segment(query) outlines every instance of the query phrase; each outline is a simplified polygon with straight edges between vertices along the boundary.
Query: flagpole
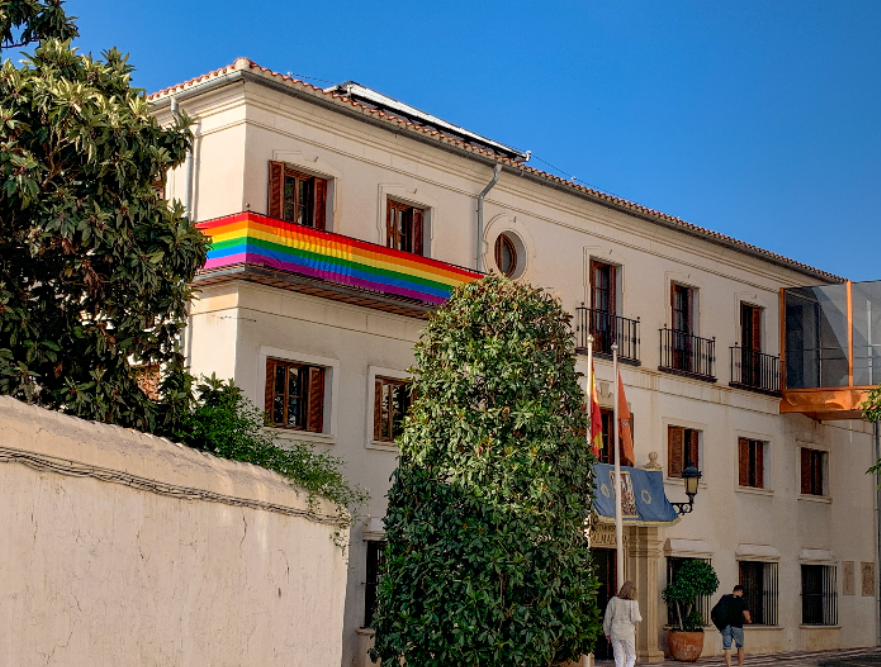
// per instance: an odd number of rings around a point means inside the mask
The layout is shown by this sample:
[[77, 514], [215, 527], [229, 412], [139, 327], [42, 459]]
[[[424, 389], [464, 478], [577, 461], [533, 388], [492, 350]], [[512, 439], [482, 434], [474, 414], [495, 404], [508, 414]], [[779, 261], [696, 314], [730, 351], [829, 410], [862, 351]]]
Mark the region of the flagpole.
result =
[[614, 453], [615, 485], [615, 494], [616, 506], [615, 510], [617, 577], [617, 587], [623, 586], [625, 574], [624, 565], [623, 532], [622, 488], [620, 459], [619, 432], [619, 407], [618, 402], [619, 398], [618, 383], [618, 347], [616, 343], [611, 346], [613, 357], [613, 434], [612, 445]]

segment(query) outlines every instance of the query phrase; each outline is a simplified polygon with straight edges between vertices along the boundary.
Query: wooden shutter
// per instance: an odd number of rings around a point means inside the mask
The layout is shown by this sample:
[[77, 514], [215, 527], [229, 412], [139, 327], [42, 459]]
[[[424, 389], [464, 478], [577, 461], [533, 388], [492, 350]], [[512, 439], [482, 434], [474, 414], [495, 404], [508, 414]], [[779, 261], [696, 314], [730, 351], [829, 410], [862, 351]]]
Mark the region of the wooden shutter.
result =
[[756, 449], [755, 460], [756, 469], [755, 472], [755, 486], [758, 488], [764, 488], [764, 443], [758, 441], [754, 443]]
[[681, 477], [684, 466], [684, 429], [679, 427], [670, 426], [668, 429], [668, 477]]
[[824, 495], [823, 480], [823, 452], [815, 450], [811, 452], [812, 458], [811, 466], [813, 475], [812, 492], [817, 495]]
[[803, 448], [801, 450], [801, 494], [811, 494], [811, 450]]
[[694, 314], [693, 312], [694, 292], [693, 288], [688, 287], [685, 288], [686, 300], [686, 306], [685, 329], [690, 336], [693, 332], [694, 328]]
[[420, 256], [424, 255], [423, 229], [424, 215], [423, 210], [414, 207], [412, 210], [412, 217], [411, 221], [412, 229], [412, 235], [413, 243], [412, 252]]
[[751, 323], [752, 345], [752, 349], [759, 352], [762, 348], [761, 323], [761, 317], [762, 309], [754, 306], [751, 310]]
[[387, 201], [387, 223], [386, 246], [390, 248], [396, 247], [395, 240], [394, 219], [395, 209], [391, 201]]
[[382, 435], [382, 424], [383, 414], [382, 405], [383, 383], [380, 379], [375, 380], [374, 409], [374, 439], [377, 440], [381, 439]]
[[596, 298], [597, 276], [599, 268], [599, 263], [594, 260], [590, 260], [590, 302], [589, 306], [592, 310], [596, 310]]
[[690, 462], [694, 467], [700, 470], [699, 452], [699, 442], [700, 432], [695, 430], [689, 430], [690, 437], [690, 441], [688, 444], [689, 448]]
[[750, 486], [749, 465], [749, 454], [750, 444], [748, 440], [744, 438], [739, 439], [738, 453], [739, 473], [739, 486]]
[[326, 219], [327, 193], [328, 185], [326, 180], [316, 177], [313, 179], [314, 183], [313, 193], [314, 201], [314, 215], [313, 213], [314, 228], [322, 230], [326, 230]]
[[[608, 312], [613, 316], [616, 312], [616, 288], [617, 282], [616, 267], [612, 265], [608, 265], [609, 293], [609, 307]], [[611, 328], [614, 333], [614, 319], [610, 322]]]
[[282, 219], [284, 176], [284, 164], [280, 162], [269, 161], [269, 168], [268, 207], [268, 216], [273, 218]]
[[271, 359], [267, 359], [266, 372], [265, 397], [265, 410], [271, 423], [273, 420], [273, 406], [274, 392], [275, 370], [275, 362]]
[[325, 387], [324, 382], [325, 369], [314, 367], [308, 367], [308, 412], [305, 426], [307, 431], [318, 432], [322, 432], [324, 419], [323, 411]]

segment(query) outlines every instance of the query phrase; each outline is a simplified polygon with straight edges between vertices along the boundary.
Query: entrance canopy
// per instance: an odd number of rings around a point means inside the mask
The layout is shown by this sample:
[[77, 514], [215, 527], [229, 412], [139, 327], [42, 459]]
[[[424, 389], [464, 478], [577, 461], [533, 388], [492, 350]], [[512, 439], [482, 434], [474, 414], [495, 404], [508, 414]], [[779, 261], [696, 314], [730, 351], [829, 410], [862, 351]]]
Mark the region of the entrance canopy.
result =
[[[666, 496], [664, 488], [663, 472], [630, 467], [621, 466], [622, 486], [622, 500], [623, 520], [626, 525], [651, 525], [670, 524], [678, 520], [678, 515]], [[596, 476], [596, 486], [594, 494], [594, 508], [602, 520], [615, 520], [614, 466], [607, 464], [596, 464], [594, 468]]]

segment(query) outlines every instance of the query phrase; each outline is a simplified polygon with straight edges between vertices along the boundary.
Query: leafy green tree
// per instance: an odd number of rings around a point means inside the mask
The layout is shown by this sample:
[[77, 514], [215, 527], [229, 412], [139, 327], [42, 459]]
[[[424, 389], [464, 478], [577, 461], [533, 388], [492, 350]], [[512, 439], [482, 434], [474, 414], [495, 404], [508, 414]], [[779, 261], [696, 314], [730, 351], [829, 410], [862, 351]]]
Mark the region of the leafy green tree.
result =
[[0, 49], [20, 48], [31, 43], [51, 38], [66, 40], [76, 37], [78, 33], [73, 17], [68, 17], [63, 9], [61, 0], [0, 0]]
[[[165, 202], [155, 186], [171, 168], [182, 164], [191, 141], [188, 118], [177, 116], [171, 128], [162, 128], [150, 114], [144, 91], [131, 87], [132, 68], [116, 49], [105, 52], [103, 61], [77, 53], [66, 40], [47, 39], [18, 67], [8, 60], [0, 68], [0, 392], [86, 418], [152, 431], [161, 430], [163, 406], [150, 401], [138, 387], [135, 377], [143, 366], [180, 370], [178, 343], [195, 273], [205, 260], [206, 240], [185, 217], [180, 204]], [[6, 15], [24, 16], [23, 6], [57, 9], [58, 3], [5, 3]], [[25, 27], [24, 34], [42, 34], [42, 22]]]
[[697, 597], [712, 595], [718, 589], [719, 581], [713, 567], [709, 562], [695, 559], [687, 561], [681, 565], [674, 579], [662, 592], [662, 596], [666, 603], [674, 605], [677, 620], [676, 629], [685, 632], [693, 632], [702, 631], [705, 624], [708, 620], [703, 618], [700, 612], [696, 607]]
[[400, 444], [400, 461], [388, 496], [386, 568], [379, 584], [373, 656], [385, 666], [432, 667], [536, 667], [571, 660], [590, 650], [599, 632], [596, 588], [583, 524], [591, 512], [594, 460], [584, 442], [583, 394], [578, 385], [569, 319], [555, 298], [535, 288], [490, 276], [457, 289], [450, 300], [433, 315], [417, 348], [412, 404]]

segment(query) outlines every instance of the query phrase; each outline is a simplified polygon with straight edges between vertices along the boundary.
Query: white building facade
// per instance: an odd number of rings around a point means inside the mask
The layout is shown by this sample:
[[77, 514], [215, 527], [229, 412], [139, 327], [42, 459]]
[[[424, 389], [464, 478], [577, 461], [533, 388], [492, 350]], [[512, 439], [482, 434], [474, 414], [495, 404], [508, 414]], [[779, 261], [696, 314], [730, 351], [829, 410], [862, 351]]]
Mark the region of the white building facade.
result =
[[[239, 58], [233, 65], [150, 96], [156, 116], [165, 123], [175, 105], [196, 119], [194, 148], [186, 166], [169, 175], [165, 196], [180, 199], [215, 243], [186, 332], [186, 353], [193, 372], [235, 379], [249, 398], [269, 412], [282, 440], [312, 442], [347, 460], [347, 477], [372, 492], [366, 516], [352, 531], [342, 665], [366, 666], [371, 603], [389, 480], [397, 459], [393, 440], [406, 406], [402, 387], [425, 316], [452, 286], [474, 278], [474, 269], [500, 271], [558, 294], [583, 344], [589, 331], [597, 340], [596, 370], [602, 403], [611, 409], [612, 369], [608, 346], [617, 341], [622, 354], [621, 375], [634, 420], [635, 467], [661, 465], [671, 501], [685, 500], [680, 472], [691, 463], [703, 472], [694, 511], [669, 526], [633, 525], [625, 532], [626, 577], [636, 581], [645, 619], [637, 635], [640, 661], [662, 660], [668, 612], [659, 594], [682, 558], [710, 559], [721, 580], [720, 595], [740, 582], [747, 586], [756, 624], [745, 630], [750, 653], [876, 645], [878, 633], [875, 479], [864, 472], [876, 459], [870, 425], [854, 420], [823, 421], [780, 411], [781, 289], [842, 283], [843, 279], [634, 204], [559, 179], [527, 166], [527, 156], [349, 83], [326, 92]], [[613, 588], [614, 534], [601, 529], [594, 541], [607, 595]], [[704, 655], [721, 651], [719, 634], [708, 627]], [[586, 355], [578, 354], [576, 367], [586, 375]]]

